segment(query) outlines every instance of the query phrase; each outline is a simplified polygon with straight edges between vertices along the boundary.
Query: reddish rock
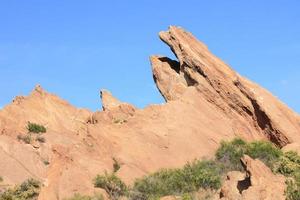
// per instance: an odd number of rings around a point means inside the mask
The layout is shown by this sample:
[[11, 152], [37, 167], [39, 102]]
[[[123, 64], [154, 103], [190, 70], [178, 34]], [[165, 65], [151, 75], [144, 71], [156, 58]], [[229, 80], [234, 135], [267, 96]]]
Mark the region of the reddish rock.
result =
[[[200, 42], [191, 34], [178, 27], [172, 27], [167, 31], [160, 33], [161, 39], [169, 45], [179, 61], [173, 61], [163, 56], [152, 56], [151, 60], [154, 79], [159, 90], [167, 102], [162, 105], [151, 105], [143, 109], [138, 109], [129, 104], [121, 102], [104, 90], [101, 94], [103, 110], [94, 113], [85, 109], [78, 109], [67, 102], [37, 86], [28, 97], [18, 97], [9, 105], [0, 110], [0, 160], [5, 161], [0, 163], [1, 176], [10, 184], [20, 183], [27, 178], [32, 177], [41, 180], [44, 184], [41, 194], [40, 200], [62, 199], [69, 196], [75, 192], [86, 194], [94, 194], [92, 179], [99, 173], [113, 170], [113, 158], [117, 158], [122, 164], [118, 174], [126, 183], [132, 183], [134, 179], [162, 168], [181, 167], [188, 161], [203, 157], [212, 157], [222, 140], [229, 140], [238, 136], [247, 140], [269, 140], [281, 147], [285, 146], [290, 143], [300, 143], [300, 117], [267, 91], [233, 71], [230, 67], [212, 54], [205, 45]], [[26, 126], [28, 121], [44, 125], [48, 129], [45, 134], [46, 142], [38, 148], [17, 141], [17, 135], [27, 133]], [[44, 165], [44, 158], [49, 159], [50, 165]]]
[[273, 174], [271, 170], [263, 163], [259, 160], [255, 160], [246, 155], [241, 159], [241, 160], [246, 171], [246, 174], [244, 175], [240, 172], [232, 172], [228, 173], [227, 179], [223, 186], [221, 190], [221, 194], [222, 200], [286, 200], [285, 194], [286, 186], [285, 181], [285, 177], [281, 175], [277, 175]]

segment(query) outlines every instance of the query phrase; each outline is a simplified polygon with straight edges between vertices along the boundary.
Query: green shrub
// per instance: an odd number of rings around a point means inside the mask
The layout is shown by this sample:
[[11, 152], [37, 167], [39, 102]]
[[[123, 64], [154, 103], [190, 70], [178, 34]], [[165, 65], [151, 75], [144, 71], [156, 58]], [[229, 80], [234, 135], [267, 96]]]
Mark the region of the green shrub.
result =
[[127, 187], [125, 183], [113, 173], [114, 174], [108, 174], [106, 171], [104, 175], [97, 175], [95, 179], [94, 180], [94, 186], [100, 188], [104, 189], [109, 195], [111, 199], [116, 200], [127, 193]]
[[34, 123], [28, 122], [27, 126], [27, 130], [31, 133], [44, 133], [46, 132], [46, 128], [42, 125], [41, 125]]
[[82, 195], [77, 193], [72, 197], [64, 200], [104, 200], [103, 195], [101, 194], [95, 194], [94, 196], [90, 196]]
[[252, 142], [247, 145], [247, 149], [246, 154], [255, 159], [258, 159], [265, 163], [269, 168], [274, 169], [274, 168], [276, 164], [279, 160], [283, 153], [282, 152], [279, 148], [275, 147], [271, 142], [261, 141], [255, 141], [253, 142]]
[[300, 198], [300, 180], [298, 176], [297, 178], [298, 180], [291, 179], [287, 180], [287, 188], [286, 192], [287, 200], [299, 200]]
[[29, 179], [21, 184], [22, 185], [15, 186], [14, 188], [6, 190], [6, 191], [1, 194], [0, 195], [0, 199], [3, 200], [36, 200], [39, 194], [40, 190], [40, 186], [41, 186], [39, 181], [33, 179]]
[[184, 194], [183, 194], [181, 198], [183, 199], [181, 200], [193, 200], [193, 196], [191, 194], [187, 193], [186, 193]]
[[280, 159], [277, 165], [277, 172], [278, 172], [288, 177], [287, 184], [287, 191], [286, 189], [287, 200], [299, 200], [300, 198], [300, 156], [295, 152], [287, 152], [283, 154], [283, 155]]
[[178, 195], [197, 191], [200, 188], [207, 188], [216, 189], [220, 188], [221, 184], [221, 171], [219, 165], [212, 161], [194, 161], [193, 163], [189, 163], [181, 169], [164, 169], [136, 181], [133, 188], [134, 194], [139, 194], [139, 198], [144, 199], [149, 199], [158, 198], [163, 196], [174, 195]]
[[293, 176], [297, 174], [297, 172], [300, 172], [300, 156], [295, 152], [290, 151], [285, 153], [284, 154], [280, 159], [279, 163], [277, 167], [277, 171], [282, 174], [286, 176]]
[[247, 143], [241, 139], [235, 139], [230, 142], [222, 142], [221, 147], [217, 150], [216, 154], [216, 158], [224, 167], [225, 171], [230, 171], [235, 170], [244, 171], [240, 161], [241, 157], [246, 154], [255, 159], [259, 159], [272, 169], [273, 169], [278, 162], [282, 155], [282, 151], [278, 148], [273, 145], [272, 143], [264, 141], [258, 141]]
[[241, 139], [237, 138], [230, 142], [221, 142], [221, 146], [219, 148], [216, 153], [216, 160], [223, 164], [225, 171], [225, 172], [235, 170], [242, 171], [243, 169], [242, 165], [240, 160], [242, 156], [246, 153], [247, 149], [247, 143]]
[[217, 151], [216, 156], [216, 160], [221, 163], [225, 169], [224, 171], [235, 170], [241, 170], [242, 166], [239, 160], [245, 154], [246, 154], [255, 159], [259, 159], [263, 162], [275, 172], [280, 173], [284, 175], [288, 178], [287, 183], [287, 187], [286, 194], [288, 200], [300, 200], [300, 156], [295, 152], [291, 152], [283, 153], [280, 149], [275, 147], [272, 143], [263, 141], [258, 141], [247, 143], [240, 139], [236, 139], [230, 142], [222, 142], [221, 147]]

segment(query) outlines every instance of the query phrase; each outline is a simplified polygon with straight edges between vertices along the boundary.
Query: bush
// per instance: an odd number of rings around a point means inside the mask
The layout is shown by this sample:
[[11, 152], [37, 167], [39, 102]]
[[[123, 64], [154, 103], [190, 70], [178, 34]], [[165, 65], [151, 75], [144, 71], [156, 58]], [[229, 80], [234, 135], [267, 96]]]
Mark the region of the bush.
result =
[[295, 152], [290, 152], [292, 151], [284, 153], [284, 154], [280, 159], [279, 163], [277, 167], [277, 171], [282, 174], [286, 176], [293, 176], [297, 174], [297, 172], [300, 172], [300, 156]]
[[295, 152], [286, 152], [280, 159], [278, 164], [277, 165], [277, 172], [278, 172], [288, 177], [287, 184], [287, 189], [286, 193], [287, 197], [288, 200], [299, 200], [300, 198], [300, 156]]
[[240, 139], [236, 139], [230, 142], [222, 142], [221, 147], [217, 151], [216, 156], [216, 160], [221, 163], [225, 167], [225, 171], [232, 170], [241, 170], [242, 166], [239, 160], [245, 154], [246, 154], [255, 159], [259, 159], [263, 162], [275, 172], [281, 173], [288, 178], [287, 183], [287, 187], [286, 194], [288, 200], [300, 200], [300, 156], [295, 152], [291, 152], [283, 153], [280, 149], [275, 147], [272, 143], [263, 141], [258, 141], [247, 143]]
[[31, 135], [29, 134], [25, 135], [21, 135], [21, 134], [17, 136], [17, 139], [22, 141], [27, 144], [30, 144], [32, 140]]
[[184, 194], [183, 194], [181, 198], [183, 199], [181, 200], [193, 200], [193, 196], [191, 194], [187, 193], [186, 193]]
[[118, 171], [121, 167], [121, 165], [116, 158], [113, 158], [113, 163], [114, 161], [113, 166], [113, 171], [114, 173]]
[[174, 195], [181, 195], [183, 194], [197, 191], [200, 188], [204, 188], [219, 189], [221, 185], [221, 171], [219, 165], [212, 161], [195, 161], [186, 165], [181, 169], [164, 169], [136, 181], [133, 188], [133, 194], [138, 194], [140, 199], [153, 199], [158, 198], [163, 196]]
[[43, 162], [46, 166], [50, 164], [51, 163], [47, 160], [44, 160]]
[[275, 165], [279, 160], [282, 155], [282, 151], [269, 142], [263, 141], [258, 141], [247, 143], [241, 139], [235, 139], [230, 142], [222, 142], [221, 147], [217, 150], [216, 154], [216, 158], [224, 167], [225, 171], [230, 171], [234, 170], [243, 171], [243, 168], [240, 161], [241, 157], [246, 154], [255, 159], [259, 159], [272, 169], [274, 169]]
[[15, 188], [11, 189], [9, 189], [0, 195], [0, 199], [3, 200], [36, 200], [39, 194], [40, 190], [40, 186], [41, 186], [39, 181], [33, 179], [29, 179], [21, 184], [22, 185], [15, 186]]
[[34, 123], [28, 122], [27, 129], [30, 133], [44, 133], [46, 132], [46, 128], [42, 125], [41, 125]]
[[43, 137], [41, 136], [37, 136], [39, 137], [36, 137], [36, 141], [40, 142], [41, 143], [45, 143], [46, 141], [47, 140]]
[[104, 189], [109, 195], [112, 200], [116, 200], [127, 193], [127, 187], [123, 181], [114, 174], [108, 174], [106, 171], [104, 175], [97, 175], [95, 179], [94, 180], [94, 186], [100, 188]]
[[95, 195], [91, 197], [91, 196], [82, 195], [78, 194], [76, 194], [72, 197], [64, 200], [104, 200], [103, 196], [100, 194], [95, 194]]
[[275, 147], [271, 142], [261, 141], [254, 141], [256, 142], [252, 142], [247, 145], [247, 149], [246, 154], [255, 159], [258, 159], [265, 163], [269, 168], [274, 169], [274, 168], [276, 164], [279, 160], [283, 153], [282, 152], [279, 148]]
[[287, 200], [299, 200], [300, 198], [300, 178], [298, 177], [297, 176], [295, 181], [295, 179], [291, 179], [287, 180], [287, 188], [286, 192]]
[[216, 160], [223, 164], [225, 171], [231, 171], [235, 170], [242, 171], [243, 169], [240, 159], [245, 154], [247, 150], [247, 146], [246, 142], [241, 139], [237, 138], [230, 142], [221, 142], [221, 146], [220, 147], [217, 151], [216, 154]]

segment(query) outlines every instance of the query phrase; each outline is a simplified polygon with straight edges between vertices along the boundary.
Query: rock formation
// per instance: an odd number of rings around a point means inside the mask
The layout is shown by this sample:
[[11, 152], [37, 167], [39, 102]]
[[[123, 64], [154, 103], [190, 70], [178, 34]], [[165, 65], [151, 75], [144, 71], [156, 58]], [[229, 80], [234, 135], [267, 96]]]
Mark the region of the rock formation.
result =
[[[221, 140], [229, 140], [237, 136], [249, 140], [263, 139], [271, 141], [279, 147], [283, 147], [291, 143], [296, 144], [300, 143], [300, 129], [299, 116], [264, 89], [236, 73], [222, 61], [209, 52], [208, 48], [189, 33], [178, 27], [171, 27], [168, 31], [160, 33], [160, 38], [168, 45], [177, 57], [178, 62], [162, 56], [152, 56], [150, 60], [152, 65], [154, 81], [166, 101], [164, 105], [151, 105], [143, 109], [138, 109], [131, 105], [118, 100], [108, 92], [101, 91], [103, 110], [94, 113], [85, 109], [78, 109], [56, 96], [45, 91], [38, 85], [28, 97], [19, 97], [0, 111], [0, 172], [5, 184], [11, 185], [19, 183], [30, 177], [41, 180], [44, 184], [40, 196], [41, 200], [62, 199], [76, 193], [91, 194], [95, 191], [91, 180], [99, 173], [112, 170], [113, 160], [116, 159], [122, 164], [118, 174], [125, 182], [130, 183], [136, 178], [163, 168], [179, 167], [196, 158], [212, 157]], [[48, 131], [44, 135], [46, 142], [38, 146], [22, 142], [17, 139], [18, 134], [27, 134], [26, 126], [28, 121], [45, 125]]]
[[272, 172], [265, 164], [258, 160], [254, 160], [246, 155], [242, 158], [242, 162], [245, 168], [246, 174], [239, 172], [232, 172], [228, 173], [227, 179], [222, 188], [221, 193], [221, 200], [286, 200], [285, 193], [286, 186], [285, 183], [285, 177], [281, 175], [274, 175]]

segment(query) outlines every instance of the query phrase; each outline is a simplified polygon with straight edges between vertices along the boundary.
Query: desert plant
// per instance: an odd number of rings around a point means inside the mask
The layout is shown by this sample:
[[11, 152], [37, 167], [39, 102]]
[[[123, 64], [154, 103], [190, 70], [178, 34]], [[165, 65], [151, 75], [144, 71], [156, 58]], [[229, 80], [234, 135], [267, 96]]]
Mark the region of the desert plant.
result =
[[30, 144], [32, 140], [32, 139], [30, 134], [25, 135], [19, 134], [17, 137], [17, 139], [22, 141], [27, 144]]
[[209, 188], [216, 189], [220, 188], [221, 184], [221, 169], [217, 163], [213, 161], [203, 160], [205, 161], [195, 161], [191, 163], [186, 164], [182, 169], [163, 169], [155, 173], [138, 180], [134, 183], [133, 194], [138, 194], [139, 198], [132, 198], [135, 199], [153, 199], [169, 195], [183, 195], [183, 194], [197, 191], [200, 188]]
[[278, 162], [282, 155], [282, 151], [271, 143], [266, 141], [256, 141], [249, 143], [247, 143], [241, 139], [234, 139], [233, 141], [227, 142], [222, 142], [220, 147], [216, 153], [216, 160], [220, 162], [224, 167], [225, 171], [238, 170], [243, 172], [243, 168], [240, 161], [241, 157], [246, 154], [255, 159], [259, 159], [272, 169], [273, 169]]
[[125, 183], [113, 173], [112, 174], [108, 174], [106, 171], [104, 175], [97, 175], [95, 179], [94, 180], [94, 186], [100, 188], [104, 189], [109, 195], [112, 200], [116, 200], [120, 197], [125, 195], [127, 193], [127, 189], [128, 189]]
[[46, 128], [42, 125], [34, 123], [28, 122], [27, 126], [27, 130], [31, 133], [44, 133], [46, 132]]
[[217, 151], [216, 156], [216, 160], [222, 164], [226, 170], [223, 171], [234, 170], [241, 170], [242, 166], [239, 161], [243, 154], [247, 154], [253, 158], [261, 160], [263, 162], [275, 172], [280, 173], [287, 177], [287, 187], [286, 194], [288, 200], [300, 200], [300, 156], [295, 152], [289, 152], [283, 153], [279, 148], [275, 147], [272, 143], [264, 141], [256, 141], [249, 143], [247, 143], [240, 139], [236, 139], [230, 142], [222, 142], [221, 147]]
[[41, 143], [45, 143], [46, 141], [46, 139], [42, 136], [37, 136], [35, 140]]
[[45, 160], [42, 162], [46, 165], [49, 165], [51, 163], [47, 160]]
[[287, 182], [287, 191], [286, 189], [287, 200], [299, 200], [300, 198], [300, 156], [295, 152], [290, 151], [283, 154], [283, 156], [282, 156], [277, 164], [277, 172], [278, 172], [288, 177]]
[[7, 190], [1, 194], [0, 195], [0, 199], [3, 200], [36, 200], [39, 194], [40, 188], [41, 185], [39, 181], [33, 179], [29, 179], [21, 184], [21, 185], [16, 186], [13, 188]]
[[287, 199], [288, 200], [299, 200], [300, 198], [300, 181], [299, 177], [295, 178], [298, 180], [292, 179], [288, 179], [286, 183], [287, 185], [286, 193]]
[[276, 164], [279, 160], [283, 153], [282, 152], [279, 148], [275, 147], [271, 142], [263, 141], [255, 141], [248, 144], [247, 145], [247, 149], [245, 153], [251, 157], [255, 159], [258, 159], [265, 163], [267, 166], [273, 170]]
[[77, 193], [72, 197], [64, 200], [104, 200], [103, 195], [101, 194], [96, 194], [93, 196], [82, 195]]
[[193, 200], [193, 196], [192, 195], [188, 193], [184, 193], [181, 197], [182, 200]]
[[122, 124], [127, 122], [127, 120], [125, 119], [120, 119], [114, 118], [113, 121], [113, 123], [118, 124]]
[[243, 168], [240, 161], [241, 157], [246, 153], [247, 149], [247, 143], [241, 139], [237, 138], [230, 142], [221, 142], [221, 146], [219, 148], [216, 153], [216, 160], [223, 164], [226, 171], [235, 170], [243, 171]]
[[121, 165], [118, 160], [114, 157], [113, 158], [113, 171], [114, 173], [118, 171], [121, 167]]
[[296, 174], [298, 172], [300, 172], [300, 156], [295, 152], [289, 151], [291, 152], [287, 152], [281, 157], [279, 162], [277, 166], [277, 171], [282, 174], [286, 176], [292, 176]]

